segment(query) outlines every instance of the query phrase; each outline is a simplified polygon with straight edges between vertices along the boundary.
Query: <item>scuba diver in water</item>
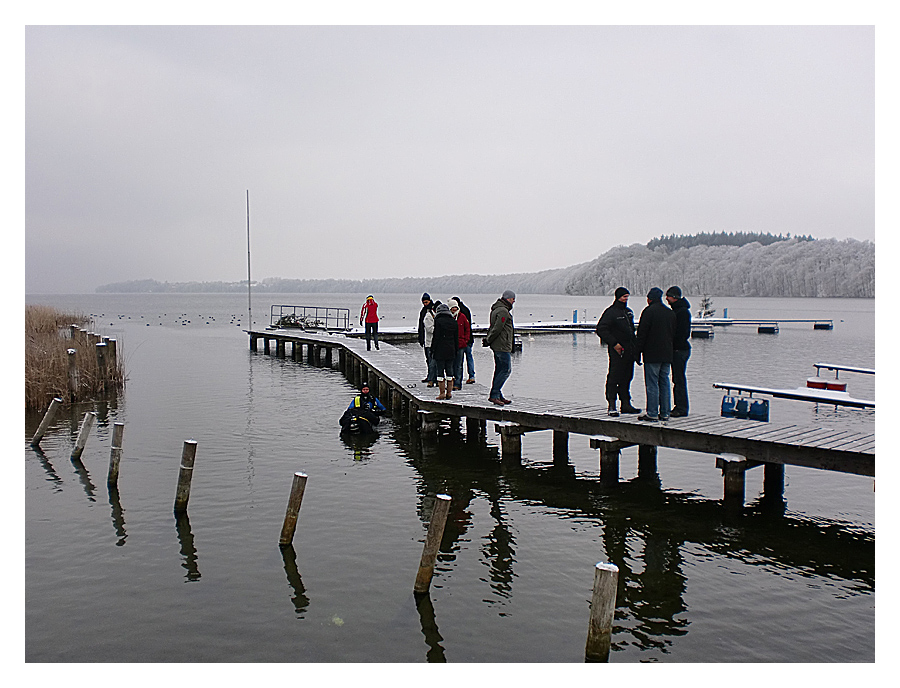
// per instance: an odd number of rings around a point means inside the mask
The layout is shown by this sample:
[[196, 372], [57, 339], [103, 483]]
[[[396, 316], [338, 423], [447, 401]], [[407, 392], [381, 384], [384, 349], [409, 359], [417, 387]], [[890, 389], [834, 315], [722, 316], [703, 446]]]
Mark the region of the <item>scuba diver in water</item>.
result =
[[355, 397], [340, 419], [341, 431], [346, 433], [359, 434], [366, 434], [373, 433], [380, 419], [379, 417], [385, 413], [386, 409], [377, 397], [371, 394], [368, 384], [363, 384], [359, 395]]

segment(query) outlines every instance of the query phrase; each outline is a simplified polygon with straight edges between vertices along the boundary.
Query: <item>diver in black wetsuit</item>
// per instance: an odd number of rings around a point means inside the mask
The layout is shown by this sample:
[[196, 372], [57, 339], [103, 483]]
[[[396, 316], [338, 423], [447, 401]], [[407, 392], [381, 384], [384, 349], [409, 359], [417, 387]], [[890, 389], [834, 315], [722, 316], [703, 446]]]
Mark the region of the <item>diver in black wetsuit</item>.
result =
[[386, 409], [377, 397], [370, 393], [369, 384], [363, 384], [360, 394], [355, 397], [340, 419], [341, 431], [356, 434], [364, 434], [373, 433], [380, 419], [379, 417], [385, 413]]

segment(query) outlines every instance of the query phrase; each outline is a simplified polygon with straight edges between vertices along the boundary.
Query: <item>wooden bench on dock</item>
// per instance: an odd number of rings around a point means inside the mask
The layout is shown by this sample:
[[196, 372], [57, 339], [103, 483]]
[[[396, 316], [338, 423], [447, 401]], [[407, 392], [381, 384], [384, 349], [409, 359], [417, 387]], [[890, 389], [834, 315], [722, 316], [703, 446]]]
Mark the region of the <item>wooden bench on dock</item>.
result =
[[588, 436], [592, 447], [600, 450], [601, 482], [612, 485], [618, 481], [618, 461], [622, 447], [639, 446], [639, 475], [656, 471], [656, 447], [665, 447], [715, 455], [723, 473], [725, 501], [743, 503], [744, 472], [756, 466], [765, 465], [765, 494], [783, 493], [784, 464], [875, 477], [875, 438], [873, 433], [703, 415], [695, 415], [652, 424], [629, 417], [609, 418], [604, 406], [547, 400], [517, 396], [513, 405], [498, 406], [488, 402], [488, 390], [481, 384], [468, 385], [449, 400], [437, 400], [435, 391], [420, 382], [425, 360], [419, 353], [382, 343], [380, 350], [367, 351], [363, 340], [336, 335], [300, 331], [268, 330], [249, 332], [251, 350], [258, 351], [258, 340], [263, 339], [265, 353], [271, 353], [270, 341], [275, 343], [275, 355], [286, 357], [288, 345], [292, 360], [302, 361], [304, 346], [309, 364], [337, 366], [357, 388], [366, 380], [395, 418], [405, 418], [414, 429], [433, 436], [444, 418], [466, 419], [466, 437], [482, 437], [490, 420], [501, 437], [501, 451], [503, 458], [521, 458], [522, 435], [532, 432], [552, 430], [554, 460], [567, 458], [569, 433]]

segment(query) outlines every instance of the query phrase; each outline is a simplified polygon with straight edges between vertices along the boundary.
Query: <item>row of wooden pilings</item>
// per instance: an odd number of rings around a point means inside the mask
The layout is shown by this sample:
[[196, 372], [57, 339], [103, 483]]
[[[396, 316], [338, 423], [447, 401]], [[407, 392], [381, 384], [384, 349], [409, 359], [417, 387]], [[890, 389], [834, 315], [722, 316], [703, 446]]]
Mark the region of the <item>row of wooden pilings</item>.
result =
[[[287, 357], [287, 345], [290, 344], [290, 359], [302, 362], [304, 345], [308, 364], [334, 366], [333, 350], [337, 349], [339, 370], [359, 389], [366, 382], [395, 418], [407, 417], [410, 427], [427, 435], [437, 433], [441, 422], [440, 414], [421, 411], [410, 394], [405, 394], [382, 378], [349, 350], [338, 344], [330, 345], [273, 338], [275, 342], [275, 356]], [[585, 660], [592, 662], [607, 662], [610, 654], [612, 630], [618, 585], [618, 567], [612, 563], [598, 562], [595, 566], [587, 639], [585, 649]], [[418, 595], [425, 595], [429, 590], [452, 496], [440, 494], [436, 497], [413, 590]], [[279, 543], [283, 547], [291, 545], [308, 476], [296, 472]], [[501, 451], [506, 456], [521, 455], [521, 435], [502, 430], [508, 424], [497, 424], [501, 437]], [[486, 420], [466, 417], [467, 437], [482, 437], [486, 431]], [[264, 339], [263, 352], [271, 354], [270, 338], [251, 334], [250, 346], [252, 351], [258, 351], [257, 338]], [[554, 452], [565, 450], [568, 433], [554, 433]]]
[[[117, 340], [113, 338], [79, 328], [76, 324], [72, 324], [69, 326], [71, 342], [88, 347], [94, 346], [99, 377], [105, 391], [109, 388], [110, 382], [118, 366]], [[72, 401], [76, 400], [78, 394], [80, 379], [76, 358], [77, 354], [77, 348], [67, 348], [68, 362], [68, 390]]]

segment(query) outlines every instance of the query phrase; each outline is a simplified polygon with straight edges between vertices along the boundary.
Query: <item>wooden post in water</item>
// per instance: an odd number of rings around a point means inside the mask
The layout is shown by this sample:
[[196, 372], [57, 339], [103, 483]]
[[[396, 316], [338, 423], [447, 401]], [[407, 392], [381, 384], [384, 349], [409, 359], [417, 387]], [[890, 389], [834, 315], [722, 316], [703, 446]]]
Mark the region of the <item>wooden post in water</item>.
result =
[[99, 376], [102, 382], [103, 389], [106, 390], [108, 377], [107, 362], [107, 345], [101, 342], [95, 344], [97, 364]]
[[565, 431], [561, 431], [553, 430], [553, 435], [552, 450], [554, 461], [568, 461], [568, 447], [569, 433]]
[[436, 497], [417, 575], [414, 587], [414, 593], [424, 593], [428, 592], [433, 575], [436, 558], [445, 526], [451, 500], [451, 496], [439, 493]]
[[82, 421], [76, 441], [76, 444], [71, 456], [71, 461], [79, 461], [82, 454], [93, 423], [97, 416], [96, 412], [86, 412]]
[[391, 394], [391, 398], [392, 416], [397, 419], [401, 418], [402, 412], [402, 395], [399, 389], [393, 388]]
[[331, 346], [326, 346], [325, 357], [325, 363], [329, 368], [333, 367], [333, 355]]
[[197, 442], [193, 440], [188, 440], [184, 442], [179, 475], [174, 506], [175, 513], [186, 513], [190, 493], [192, 476], [197, 446]]
[[291, 545], [295, 532], [299, 512], [308, 477], [305, 473], [295, 472], [282, 530], [279, 541], [279, 545], [283, 547]]
[[108, 476], [108, 486], [112, 487], [117, 485], [119, 472], [119, 468], [122, 452], [122, 447], [124, 428], [124, 423], [115, 422], [114, 425], [111, 448]]
[[716, 467], [722, 470], [724, 486], [724, 503], [730, 507], [743, 507], [745, 498], [745, 474], [748, 467], [748, 463], [744, 456], [735, 454], [722, 454], [716, 458]]
[[651, 479], [658, 478], [657, 460], [658, 448], [654, 445], [639, 445], [638, 450], [638, 478], [643, 479]]
[[76, 399], [79, 385], [79, 379], [76, 361], [77, 350], [73, 348], [69, 348], [67, 351], [68, 359], [68, 379], [70, 398], [73, 402]]
[[115, 374], [118, 368], [117, 357], [117, 340], [114, 338], [105, 337], [104, 340], [107, 345], [107, 360], [108, 370]]
[[612, 624], [614, 616], [619, 571], [617, 565], [601, 562], [596, 564], [595, 569], [588, 635], [585, 650], [585, 660], [589, 662], [608, 662], [611, 643]]
[[60, 398], [53, 398], [49, 406], [30, 443], [32, 447], [38, 447], [43, 437], [53, 420], [59, 407], [64, 401]]

